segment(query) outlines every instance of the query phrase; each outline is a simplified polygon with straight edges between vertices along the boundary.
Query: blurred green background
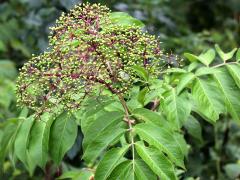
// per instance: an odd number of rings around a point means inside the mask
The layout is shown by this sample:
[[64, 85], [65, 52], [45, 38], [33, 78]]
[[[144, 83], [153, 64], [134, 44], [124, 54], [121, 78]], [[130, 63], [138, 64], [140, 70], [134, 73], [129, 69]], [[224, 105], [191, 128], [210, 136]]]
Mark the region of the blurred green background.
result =
[[[94, 2], [105, 4], [114, 11], [125, 11], [144, 22], [148, 31], [153, 34], [160, 36], [162, 43], [162, 49], [168, 52], [172, 52], [181, 56], [184, 52], [190, 52], [197, 54], [207, 49], [217, 43], [226, 51], [230, 50], [235, 47], [239, 47], [240, 41], [240, 0], [125, 0], [121, 1], [117, 0], [89, 0], [90, 4]], [[1, 142], [3, 132], [1, 129], [4, 125], [7, 119], [18, 116], [19, 111], [16, 107], [14, 91], [16, 78], [18, 73], [17, 69], [21, 67], [33, 54], [37, 54], [44, 51], [48, 45], [48, 37], [49, 29], [62, 12], [67, 12], [73, 5], [83, 2], [79, 0], [0, 0], [0, 142]], [[188, 161], [186, 177], [201, 177], [201, 179], [215, 179], [216, 175], [220, 173], [225, 178], [233, 179], [240, 174], [240, 147], [240, 128], [225, 119], [218, 121], [215, 127], [202, 121], [199, 116], [203, 129], [202, 131], [204, 142], [200, 143], [189, 138], [188, 142], [192, 147]], [[9, 160], [5, 160], [4, 165], [6, 173], [4, 175], [0, 175], [0, 179], [27, 179], [28, 175], [21, 164], [17, 164], [16, 169], [11, 166]], [[78, 167], [80, 166], [79, 154], [81, 154], [80, 146], [76, 145], [68, 155], [66, 162], [73, 166]], [[33, 179], [37, 177], [41, 179], [41, 173], [37, 171]]]

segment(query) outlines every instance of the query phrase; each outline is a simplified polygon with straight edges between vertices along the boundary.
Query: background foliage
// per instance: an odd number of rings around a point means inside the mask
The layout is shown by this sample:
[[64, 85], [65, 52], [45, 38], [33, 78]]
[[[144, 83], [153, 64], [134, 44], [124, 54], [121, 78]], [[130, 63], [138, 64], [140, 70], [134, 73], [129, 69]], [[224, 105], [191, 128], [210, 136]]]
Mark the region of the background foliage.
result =
[[[199, 54], [203, 51], [208, 49], [216, 43], [220, 44], [223, 49], [227, 51], [239, 46], [240, 40], [239, 33], [240, 35], [240, 5], [238, 0], [231, 0], [227, 1], [221, 0], [208, 1], [176, 0], [172, 1], [164, 0], [127, 0], [119, 2], [114, 0], [110, 2], [102, 0], [103, 1], [88, 1], [91, 2], [100, 2], [107, 5], [114, 11], [125, 11], [144, 22], [147, 28], [150, 32], [160, 36], [163, 43], [162, 46], [167, 52], [175, 52], [180, 55], [187, 51], [195, 54]], [[47, 39], [49, 31], [48, 27], [53, 24], [62, 11], [66, 11], [80, 1], [76, 0], [41, 0], [37, 1], [27, 0], [2, 0], [0, 3], [0, 105], [0, 140], [1, 144], [0, 161], [6, 173], [0, 175], [0, 179], [21, 179], [29, 176], [22, 164], [17, 162], [14, 170], [10, 162], [15, 160], [10, 155], [7, 159], [3, 159], [5, 153], [7, 153], [7, 149], [2, 148], [5, 144], [3, 136], [4, 131], [9, 131], [10, 140], [14, 135], [14, 131], [17, 127], [17, 121], [26, 116], [27, 112], [18, 110], [15, 105], [14, 85], [17, 74], [17, 69], [30, 57], [32, 53], [36, 54], [45, 50], [48, 44]], [[186, 164], [188, 170], [185, 177], [201, 177], [201, 179], [211, 179], [224, 178], [233, 179], [240, 175], [239, 165], [240, 155], [239, 143], [240, 139], [240, 130], [234, 121], [230, 121], [231, 117], [225, 116], [220, 116], [220, 120], [214, 126], [204, 121], [201, 116], [195, 114], [195, 118], [199, 121], [191, 121], [196, 129], [189, 129], [187, 122], [185, 135], [188, 143], [191, 147], [189, 158]], [[63, 165], [63, 169], [70, 169], [81, 168], [83, 165], [81, 160], [82, 150], [80, 145], [82, 140], [82, 134], [80, 129], [76, 129], [77, 137], [76, 141], [72, 148], [65, 157]], [[43, 177], [42, 170], [37, 169], [33, 175], [35, 179]], [[69, 124], [69, 128], [74, 127], [74, 124]], [[184, 64], [189, 65], [188, 60]], [[196, 138], [190, 138], [191, 135]]]

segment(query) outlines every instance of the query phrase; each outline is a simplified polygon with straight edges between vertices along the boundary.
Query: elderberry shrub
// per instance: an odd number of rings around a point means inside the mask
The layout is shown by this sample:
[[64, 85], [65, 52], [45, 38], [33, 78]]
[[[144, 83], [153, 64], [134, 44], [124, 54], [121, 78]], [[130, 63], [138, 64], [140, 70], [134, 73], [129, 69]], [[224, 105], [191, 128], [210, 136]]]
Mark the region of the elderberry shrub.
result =
[[96, 89], [103, 88], [108, 90], [113, 94], [125, 94], [139, 78], [136, 73], [135, 68], [142, 68], [152, 76], [157, 76], [162, 67], [162, 62], [166, 55], [163, 55], [158, 38], [143, 31], [141, 27], [130, 25], [122, 25], [111, 20], [110, 16], [111, 12], [107, 7], [97, 4], [82, 4], [71, 10], [68, 14], [64, 14], [56, 21], [56, 25], [51, 28], [51, 33], [49, 37], [50, 46], [47, 51], [38, 56], [34, 56], [31, 60], [24, 65], [20, 72], [17, 84], [18, 104], [23, 105], [35, 110], [47, 111], [57, 105], [61, 105], [66, 110], [75, 110], [79, 108], [83, 99], [95, 93]]

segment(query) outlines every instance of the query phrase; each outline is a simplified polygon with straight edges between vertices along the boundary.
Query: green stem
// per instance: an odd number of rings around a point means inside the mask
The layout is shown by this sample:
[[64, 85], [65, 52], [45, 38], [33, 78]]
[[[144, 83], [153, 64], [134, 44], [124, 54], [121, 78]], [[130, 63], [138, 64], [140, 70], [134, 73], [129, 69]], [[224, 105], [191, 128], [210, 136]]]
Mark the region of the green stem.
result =
[[211, 67], [211, 68], [215, 68], [223, 66], [229, 64], [240, 64], [237, 62], [227, 62], [229, 63], [225, 62]]
[[132, 131], [132, 125], [133, 121], [130, 119], [129, 110], [126, 103], [124, 99], [120, 94], [119, 96], [118, 96], [121, 103], [124, 109], [125, 113], [125, 119], [128, 124], [129, 129], [129, 133], [132, 152], [133, 169], [134, 171], [135, 169], [134, 165], [135, 163], [134, 164], [135, 156], [134, 143], [134, 139]]

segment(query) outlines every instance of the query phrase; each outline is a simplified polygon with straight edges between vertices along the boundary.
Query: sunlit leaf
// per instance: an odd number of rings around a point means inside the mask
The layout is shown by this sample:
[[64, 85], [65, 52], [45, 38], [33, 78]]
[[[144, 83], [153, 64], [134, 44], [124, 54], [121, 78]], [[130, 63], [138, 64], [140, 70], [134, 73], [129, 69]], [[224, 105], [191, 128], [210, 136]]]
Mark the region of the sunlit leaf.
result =
[[198, 60], [199, 60], [204, 64], [207, 66], [209, 66], [211, 64], [215, 57], [215, 50], [213, 49], [209, 49], [207, 52], [203, 53], [198, 56]]
[[216, 70], [215, 68], [205, 67], [200, 67], [202, 68], [198, 68], [195, 73], [196, 76], [202, 76], [206, 75], [213, 74], [217, 71]]
[[239, 48], [236, 54], [236, 61], [239, 62], [240, 60], [240, 48]]
[[179, 94], [182, 90], [188, 86], [188, 84], [189, 84], [194, 80], [195, 76], [193, 73], [185, 73], [187, 74], [183, 74], [178, 78], [180, 79], [177, 85], [176, 91], [177, 89], [177, 94]]
[[232, 58], [234, 54], [237, 50], [237, 48], [235, 48], [229, 52], [228, 53], [224, 53], [221, 48], [220, 48], [218, 44], [215, 44], [215, 48], [217, 52], [221, 58], [224, 62]]
[[184, 56], [191, 62], [196, 62], [198, 60], [198, 56], [188, 53], [184, 53]]
[[91, 177], [93, 177], [93, 172], [83, 168], [79, 170], [74, 170], [68, 171], [64, 173], [59, 177], [58, 176], [57, 180], [64, 179], [79, 180], [90, 180]]
[[110, 19], [113, 24], [115, 25], [128, 26], [133, 25], [131, 26], [136, 26], [141, 28], [144, 27], [144, 24], [139, 20], [135, 18], [134, 18], [128, 14], [124, 12], [112, 12], [110, 15]]

